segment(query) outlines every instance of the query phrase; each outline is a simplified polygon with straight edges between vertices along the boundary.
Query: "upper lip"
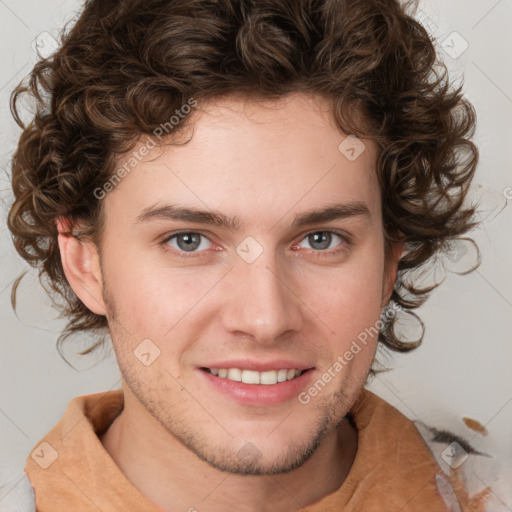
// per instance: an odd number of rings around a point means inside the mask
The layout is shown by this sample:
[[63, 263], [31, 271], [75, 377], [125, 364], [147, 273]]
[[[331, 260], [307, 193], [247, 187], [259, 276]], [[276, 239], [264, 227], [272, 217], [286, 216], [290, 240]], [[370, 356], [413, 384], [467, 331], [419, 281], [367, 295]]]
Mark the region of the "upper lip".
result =
[[306, 363], [282, 359], [267, 361], [261, 361], [246, 359], [237, 359], [235, 360], [223, 361], [207, 364], [200, 367], [205, 368], [224, 369], [237, 368], [244, 370], [249, 370], [262, 372], [267, 371], [285, 369], [290, 369], [305, 370], [313, 368], [313, 365]]

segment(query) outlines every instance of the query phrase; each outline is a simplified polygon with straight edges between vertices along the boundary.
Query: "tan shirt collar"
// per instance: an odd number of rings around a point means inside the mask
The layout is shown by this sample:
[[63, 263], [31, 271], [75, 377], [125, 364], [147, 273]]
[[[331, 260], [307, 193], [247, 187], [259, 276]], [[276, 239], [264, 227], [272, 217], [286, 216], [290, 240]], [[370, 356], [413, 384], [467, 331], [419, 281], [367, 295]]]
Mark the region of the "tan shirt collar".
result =
[[[36, 492], [36, 501], [39, 512], [67, 512], [71, 510], [98, 512], [130, 511], [161, 512], [160, 508], [139, 492], [124, 475], [104, 448], [99, 438], [123, 408], [123, 393], [119, 390], [76, 397], [70, 402], [61, 421], [38, 443], [27, 459], [25, 469]], [[392, 510], [404, 512], [447, 511], [436, 489], [435, 478], [441, 471], [413, 423], [386, 402], [368, 390], [363, 389], [351, 410], [350, 414], [358, 430], [358, 451], [349, 474], [340, 488], [313, 505], [302, 509], [303, 512], [338, 512]]]

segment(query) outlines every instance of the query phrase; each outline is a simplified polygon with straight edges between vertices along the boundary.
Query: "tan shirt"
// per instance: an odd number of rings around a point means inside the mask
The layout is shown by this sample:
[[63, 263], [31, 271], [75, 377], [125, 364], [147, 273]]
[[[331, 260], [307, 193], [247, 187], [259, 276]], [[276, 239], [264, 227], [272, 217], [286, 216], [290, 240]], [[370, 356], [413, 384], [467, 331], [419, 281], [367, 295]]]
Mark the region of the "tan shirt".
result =
[[[140, 492], [124, 475], [105, 449], [99, 439], [123, 408], [123, 392], [119, 390], [76, 397], [70, 402], [62, 419], [36, 446], [27, 459], [25, 470], [35, 491], [37, 512], [115, 512], [162, 512], [159, 508]], [[413, 423], [392, 406], [368, 390], [363, 389], [350, 413], [358, 430], [358, 451], [349, 474], [339, 489], [301, 512], [350, 512], [354, 511], [373, 512], [447, 512], [447, 508], [437, 489], [435, 476], [443, 473]]]

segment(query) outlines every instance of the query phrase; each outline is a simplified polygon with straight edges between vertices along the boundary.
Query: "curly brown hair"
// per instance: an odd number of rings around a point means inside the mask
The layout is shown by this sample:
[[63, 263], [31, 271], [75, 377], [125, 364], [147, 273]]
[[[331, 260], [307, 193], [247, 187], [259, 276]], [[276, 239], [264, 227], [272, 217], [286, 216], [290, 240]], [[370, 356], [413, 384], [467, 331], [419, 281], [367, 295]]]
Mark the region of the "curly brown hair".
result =
[[[39, 270], [40, 279], [69, 321], [57, 344], [60, 352], [63, 341], [78, 330], [108, 334], [106, 318], [89, 311], [73, 292], [64, 275], [58, 247], [56, 219], [62, 216], [83, 227], [82, 234], [100, 244], [102, 202], [94, 192], [112, 177], [118, 157], [130, 149], [145, 134], [152, 134], [191, 98], [203, 101], [234, 94], [249, 98], [276, 99], [293, 92], [313, 93], [329, 99], [339, 130], [373, 140], [378, 146], [377, 171], [382, 193], [382, 210], [387, 252], [394, 242], [402, 240], [406, 249], [398, 264], [398, 277], [391, 299], [408, 314], [424, 302], [433, 286], [421, 287], [408, 277], [474, 226], [474, 208], [464, 202], [477, 164], [478, 150], [472, 141], [477, 117], [471, 104], [463, 97], [462, 86], [454, 87], [427, 31], [413, 16], [415, 5], [387, 0], [88, 0], [73, 27], [62, 35], [61, 47], [50, 57], [37, 62], [28, 80], [13, 91], [11, 107], [14, 117], [23, 130], [12, 163], [12, 183], [15, 199], [7, 219], [16, 249], [22, 257]], [[395, 331], [396, 316], [382, 326], [378, 340], [392, 350], [408, 351], [422, 342], [401, 340]], [[18, 104], [27, 96], [35, 102], [35, 115], [27, 126], [22, 123]], [[100, 337], [83, 355], [105, 343]], [[187, 123], [182, 121], [172, 133], [178, 133]]]

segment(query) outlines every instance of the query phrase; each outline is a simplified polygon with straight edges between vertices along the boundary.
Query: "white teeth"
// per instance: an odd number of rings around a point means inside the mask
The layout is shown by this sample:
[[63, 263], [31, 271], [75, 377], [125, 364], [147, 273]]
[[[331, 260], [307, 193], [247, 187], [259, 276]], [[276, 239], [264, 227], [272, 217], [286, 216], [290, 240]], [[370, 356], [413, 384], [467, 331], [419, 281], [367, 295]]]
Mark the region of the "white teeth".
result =
[[277, 372], [277, 381], [279, 382], [283, 382], [287, 380], [287, 371], [286, 369], [282, 369]]
[[271, 385], [272, 384], [276, 384], [277, 382], [277, 372], [275, 370], [271, 371], [261, 372], [261, 378], [260, 376], [261, 384]]
[[260, 384], [260, 372], [256, 371], [247, 370], [243, 370], [242, 373], [242, 382], [249, 384]]
[[234, 381], [238, 381], [238, 382], [242, 381], [242, 372], [240, 369], [236, 368], [232, 368], [230, 369], [229, 369], [227, 374], [227, 378]]
[[223, 378], [248, 384], [256, 384], [271, 385], [293, 379], [301, 375], [304, 371], [293, 369], [284, 369], [261, 372], [249, 370], [243, 370], [236, 368], [231, 368], [227, 369], [210, 369], [211, 374]]

